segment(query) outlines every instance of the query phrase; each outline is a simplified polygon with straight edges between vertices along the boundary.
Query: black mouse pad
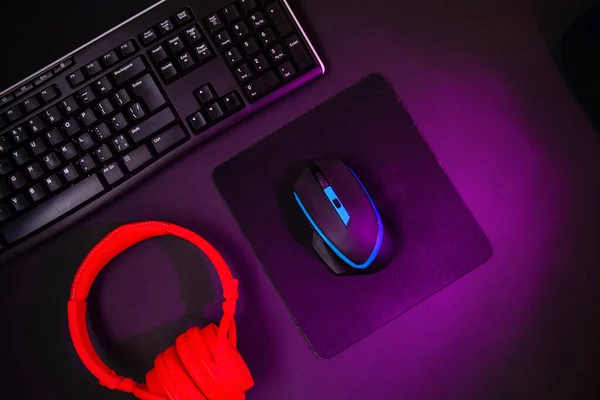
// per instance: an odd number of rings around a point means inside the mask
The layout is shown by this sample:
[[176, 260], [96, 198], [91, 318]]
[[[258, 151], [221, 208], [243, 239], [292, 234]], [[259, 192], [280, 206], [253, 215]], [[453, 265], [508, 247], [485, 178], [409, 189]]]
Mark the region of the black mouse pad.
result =
[[[385, 78], [379, 75], [370, 75], [221, 165], [215, 171], [213, 177], [220, 192], [228, 204], [240, 227], [315, 354], [323, 359], [334, 356], [489, 259], [491, 255], [491, 247], [485, 235], [445, 174]], [[313, 159], [339, 158], [352, 168], [363, 182], [381, 213], [392, 223], [399, 234], [399, 243], [395, 258], [384, 270], [368, 276], [335, 276], [321, 261], [311, 247], [311, 229], [292, 196], [292, 184], [304, 167]]]

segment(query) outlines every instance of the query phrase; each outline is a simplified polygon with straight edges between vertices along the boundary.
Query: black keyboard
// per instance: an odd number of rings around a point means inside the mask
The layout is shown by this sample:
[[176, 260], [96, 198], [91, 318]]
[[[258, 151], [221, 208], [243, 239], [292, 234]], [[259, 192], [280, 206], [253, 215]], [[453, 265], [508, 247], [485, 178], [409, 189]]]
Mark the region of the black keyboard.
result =
[[118, 196], [177, 158], [194, 146], [205, 142], [294, 89], [324, 73], [324, 65], [285, 0], [174, 1], [160, 2], [0, 94], [0, 263], [67, 227], [91, 211]]

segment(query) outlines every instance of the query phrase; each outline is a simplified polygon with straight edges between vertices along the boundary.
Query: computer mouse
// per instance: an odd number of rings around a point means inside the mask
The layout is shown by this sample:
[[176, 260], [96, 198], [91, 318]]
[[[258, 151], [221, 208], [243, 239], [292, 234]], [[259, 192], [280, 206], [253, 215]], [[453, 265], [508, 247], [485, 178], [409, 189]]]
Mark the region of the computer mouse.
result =
[[314, 161], [309, 167], [304, 169], [293, 185], [293, 196], [313, 232], [312, 246], [323, 262], [337, 275], [369, 274], [380, 270], [392, 260], [395, 253], [396, 235], [390, 223], [382, 216], [364, 184], [352, 169], [339, 159]]

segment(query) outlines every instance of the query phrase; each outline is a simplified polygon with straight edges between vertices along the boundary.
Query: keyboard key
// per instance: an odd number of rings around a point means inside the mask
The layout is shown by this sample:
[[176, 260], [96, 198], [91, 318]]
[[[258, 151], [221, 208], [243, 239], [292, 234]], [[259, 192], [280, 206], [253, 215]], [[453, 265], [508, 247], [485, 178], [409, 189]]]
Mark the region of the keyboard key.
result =
[[11, 194], [11, 190], [7, 187], [5, 183], [0, 181], [0, 200], [1, 200], [5, 198]]
[[0, 129], [4, 128], [6, 125], [6, 123], [3, 117], [0, 114]]
[[251, 103], [257, 100], [275, 89], [281, 84], [273, 71], [270, 71], [250, 83], [248, 83], [244, 86], [244, 90]]
[[108, 77], [105, 76], [96, 81], [94, 84], [96, 90], [99, 95], [103, 95], [110, 91], [112, 88], [112, 86], [108, 78]]
[[94, 61], [85, 66], [85, 69], [88, 76], [93, 76], [101, 72], [102, 71], [102, 67], [98, 61]]
[[126, 89], [122, 89], [113, 95], [114, 100], [118, 107], [121, 107], [127, 104], [131, 101], [131, 99]]
[[234, 47], [230, 49], [225, 53], [225, 57], [228, 62], [230, 66], [232, 66], [242, 61], [244, 59], [243, 58], [240, 52], [237, 47]]
[[39, 86], [43, 84], [54, 76], [54, 73], [50, 70], [47, 71], [39, 75], [35, 78], [34, 83], [35, 86]]
[[62, 184], [58, 178], [55, 174], [52, 174], [52, 175], [44, 179], [44, 182], [49, 192], [54, 192], [61, 188]]
[[94, 151], [95, 154], [97, 158], [101, 164], [109, 160], [114, 156], [108, 147], [109, 146], [103, 145], [102, 145]]
[[184, 9], [179, 12], [175, 14], [174, 19], [177, 25], [181, 26], [192, 19], [192, 15], [188, 9]]
[[130, 40], [130, 41], [127, 42], [119, 46], [118, 50], [120, 55], [124, 58], [136, 52], [137, 48], [134, 42]]
[[174, 36], [167, 41], [168, 46], [172, 54], [176, 53], [184, 48], [184, 44], [182, 40], [181, 40], [179, 36]]
[[145, 75], [134, 82], [131, 86], [134, 95], [142, 99], [148, 109], [152, 112], [167, 102], [161, 93], [153, 78], [149, 75]]
[[208, 29], [212, 32], [222, 27], [223, 23], [220, 17], [216, 13], [206, 18], [205, 23]]
[[223, 9], [223, 14], [226, 20], [230, 23], [240, 18], [241, 16], [240, 12], [235, 3], [232, 3]]
[[205, 63], [214, 58], [214, 55], [211, 49], [207, 44], [203, 43], [196, 47], [195, 46], [195, 51], [197, 56], [200, 63], [201, 64]]
[[43, 160], [48, 170], [52, 170], [60, 166], [60, 161], [57, 156], [56, 153], [52, 152], [43, 157]]
[[118, 132], [124, 129], [128, 126], [128, 124], [123, 114], [119, 113], [117, 114], [111, 118], [111, 124], [114, 130]]
[[42, 154], [46, 151], [46, 147], [41, 138], [37, 138], [35, 139], [29, 143], [29, 147], [31, 151], [34, 155], [38, 156]]
[[45, 120], [51, 124], [53, 124], [61, 120], [62, 116], [60, 112], [56, 106], [52, 106], [43, 113]]
[[125, 165], [126, 169], [131, 173], [133, 173], [153, 158], [147, 146], [144, 145], [132, 151], [126, 155], [122, 157], [122, 160]]
[[109, 100], [110, 99], [103, 99], [103, 100], [99, 102], [96, 106], [96, 110], [97, 110], [101, 117], [105, 117], [112, 113], [114, 110], [114, 108]]
[[250, 16], [250, 19], [251, 23], [255, 30], [259, 30], [267, 26], [267, 21], [264, 16], [262, 12], [259, 11]]
[[46, 138], [46, 139], [51, 146], [55, 146], [63, 141], [63, 137], [59, 131], [55, 128], [54, 128], [45, 134]]
[[11, 130], [11, 134], [16, 144], [19, 144], [26, 140], [28, 137], [22, 126], [17, 126]]
[[185, 30], [185, 36], [188, 43], [194, 43], [198, 41], [202, 38], [202, 35], [198, 27], [199, 26], [194, 25]]
[[239, 0], [240, 3], [245, 13], [247, 13], [253, 10], [257, 7], [255, 0]]
[[285, 60], [286, 59], [286, 55], [281, 45], [278, 44], [269, 49], [269, 54], [273, 63], [276, 65]]
[[29, 203], [23, 194], [18, 194], [10, 199], [14, 209], [14, 211], [18, 213], [22, 211], [26, 208], [28, 207]]
[[68, 142], [60, 147], [60, 152], [65, 160], [68, 161], [77, 156], [77, 152], [73, 144], [74, 143]]
[[91, 126], [92, 125], [98, 120], [91, 109], [87, 109], [79, 113], [79, 118], [82, 123], [86, 128]]
[[119, 136], [114, 139], [113, 139], [112, 143], [114, 148], [116, 149], [118, 153], [121, 153], [127, 150], [130, 146], [124, 135], [119, 135]]
[[81, 70], [77, 70], [67, 76], [67, 79], [70, 85], [73, 87], [77, 86], [85, 80], [85, 76]]
[[28, 189], [27, 191], [32, 202], [38, 202], [44, 198], [45, 197], [45, 193], [42, 188], [39, 184], [36, 184]]
[[223, 30], [215, 35], [215, 40], [220, 49], [222, 50], [233, 44], [233, 40], [232, 40], [231, 36], [227, 30]]
[[86, 154], [81, 158], [77, 161], [77, 163], [83, 172], [87, 173], [92, 171], [96, 168], [96, 164], [94, 161], [91, 156]]
[[38, 163], [34, 163], [26, 167], [26, 170], [31, 180], [34, 181], [41, 177], [43, 174], [43, 170], [40, 164]]
[[206, 108], [206, 111], [211, 120], [211, 121], [215, 122], [219, 120], [224, 114], [223, 110], [222, 109], [219, 104], [220, 103], [214, 103]]
[[40, 96], [43, 102], [47, 103], [59, 96], [59, 94], [57, 90], [56, 90], [54, 86], [50, 86], [40, 92]]
[[46, 126], [42, 119], [40, 115], [37, 115], [32, 118], [26, 122], [26, 124], [28, 128], [31, 133], [36, 134], [42, 131], [46, 128]]
[[186, 52], [178, 56], [177, 60], [180, 70], [185, 71], [191, 69], [195, 64], [195, 63], [192, 58], [188, 52]]
[[252, 56], [260, 51], [260, 47], [256, 39], [254, 38], [250, 38], [242, 43], [242, 47], [244, 51], [248, 57]]
[[78, 98], [83, 105], [87, 105], [94, 101], [96, 97], [95, 96], [90, 86], [88, 86], [78, 92], [77, 95]]
[[259, 74], [269, 68], [269, 63], [266, 57], [262, 54], [259, 55], [252, 59], [252, 63], [255, 69]]
[[150, 55], [152, 59], [155, 63], [159, 63], [167, 58], [168, 56], [162, 45], [158, 45], [150, 50]]
[[11, 92], [0, 97], [0, 107], [2, 107], [7, 104], [13, 101], [14, 100], [14, 96]]
[[17, 172], [7, 178], [9, 181], [14, 190], [18, 190], [25, 186], [27, 182], [25, 178], [21, 172]]
[[140, 57], [133, 58], [134, 59], [112, 72], [112, 76], [117, 84], [120, 85], [133, 78], [146, 70], [146, 66], [145, 65]]
[[0, 136], [0, 154], [10, 149], [10, 145], [7, 138], [4, 136]]
[[178, 144], [182, 143], [186, 138], [185, 134], [178, 125], [173, 127], [158, 135], [151, 140], [152, 145], [156, 152], [160, 154], [165, 152], [172, 148]]
[[40, 104], [36, 97], [30, 97], [22, 103], [24, 110], [25, 108], [26, 113], [30, 113], [36, 109], [40, 106]]
[[79, 173], [76, 171], [75, 167], [71, 164], [69, 164], [61, 169], [61, 175], [66, 182], [70, 183], [74, 181], [79, 177]]
[[212, 85], [208, 84], [201, 87], [195, 91], [195, 95], [197, 99], [201, 105], [205, 105], [214, 101], [216, 97], [216, 95]]
[[78, 104], [73, 96], [68, 97], [59, 103], [63, 111], [69, 115], [75, 113], [79, 108]]
[[234, 70], [234, 71], [237, 78], [240, 82], [244, 82], [252, 78], [252, 74], [250, 69], [248, 65], [247, 64], [243, 64], [239, 66]]
[[72, 58], [68, 58], [62, 61], [54, 67], [52, 71], [55, 75], [61, 72], [65, 69], [69, 67], [74, 64], [74, 60]]
[[93, 129], [92, 131], [98, 141], [102, 141], [106, 139], [112, 135], [112, 134], [107, 125], [103, 122], [94, 128]]
[[166, 108], [135, 127], [131, 128], [129, 131], [130, 136], [131, 136], [135, 143], [138, 143], [155, 133], [175, 120], [175, 117], [170, 109]]
[[275, 43], [277, 39], [276, 38], [275, 34], [271, 28], [267, 28], [266, 30], [262, 31], [259, 33], [259, 37], [264, 47], [268, 47]]
[[141, 42], [145, 45], [147, 45], [153, 42], [158, 39], [158, 38], [154, 29], [149, 29], [140, 35]]
[[288, 81], [292, 79], [296, 74], [295, 68], [293, 67], [292, 63], [288, 61], [278, 67], [279, 72], [284, 80], [284, 81]]
[[0, 175], [4, 176], [5, 175], [12, 171], [12, 166], [8, 160], [9, 159], [4, 158], [0, 158]]
[[111, 66], [117, 62], [118, 62], [119, 58], [115, 51], [111, 49], [111, 51], [101, 57], [102, 62], [105, 67], [107, 67]]
[[313, 60], [300, 40], [297, 35], [294, 35], [285, 41], [287, 47], [290, 51], [300, 70], [305, 70], [314, 65]]
[[20, 107], [18, 105], [8, 110], [5, 114], [5, 116], [9, 123], [11, 123], [15, 121], [20, 118], [23, 114]]
[[84, 133], [84, 134], [78, 137], [77, 139], [77, 143], [79, 147], [82, 151], [85, 151], [94, 146], [94, 142], [89, 133]]
[[144, 117], [145, 113], [143, 109], [139, 103], [136, 103], [129, 107], [128, 111], [131, 118], [134, 122]]
[[20, 166], [24, 164], [29, 161], [29, 157], [25, 149], [26, 148], [20, 148], [12, 152], [13, 159], [16, 165]]
[[7, 220], [9, 218], [13, 215], [12, 206], [11, 208], [8, 204], [4, 204], [0, 203], [0, 222]]
[[158, 28], [159, 32], [163, 35], [164, 35], [170, 32], [175, 28], [173, 23], [172, 23], [170, 19], [168, 19], [159, 23]]
[[125, 176], [118, 164], [116, 162], [112, 162], [101, 169], [101, 171], [108, 184], [112, 186], [122, 180]]
[[192, 115], [188, 118], [188, 122], [194, 132], [197, 133], [203, 130], [208, 127], [208, 123], [200, 111], [199, 111]]
[[162, 75], [165, 80], [165, 81], [169, 82], [171, 80], [177, 75], [177, 71], [172, 62], [169, 62], [161, 66], [160, 70]]
[[244, 21], [240, 21], [233, 25], [233, 32], [236, 37], [240, 40], [246, 37], [250, 34], [250, 31]]
[[223, 97], [222, 101], [225, 107], [226, 112], [231, 113], [235, 112], [242, 108], [243, 108], [244, 105], [239, 95], [236, 91], [227, 94]]
[[41, 204], [21, 216], [14, 219], [3, 226], [0, 229], [4, 237], [9, 244], [13, 243], [41, 228], [66, 214], [95, 197], [104, 191], [104, 187], [96, 175], [92, 175], [69, 188], [63, 192]]
[[267, 6], [266, 11], [267, 15], [269, 16], [275, 27], [281, 36], [284, 37], [288, 35], [294, 31], [293, 27], [290, 20], [281, 6], [279, 2], [275, 2]]
[[75, 135], [80, 132], [80, 128], [76, 120], [72, 118], [63, 123], [62, 125], [62, 129], [68, 136], [72, 136]]
[[15, 89], [13, 93], [16, 98], [20, 97], [27, 93], [34, 88], [33, 83], [26, 83]]

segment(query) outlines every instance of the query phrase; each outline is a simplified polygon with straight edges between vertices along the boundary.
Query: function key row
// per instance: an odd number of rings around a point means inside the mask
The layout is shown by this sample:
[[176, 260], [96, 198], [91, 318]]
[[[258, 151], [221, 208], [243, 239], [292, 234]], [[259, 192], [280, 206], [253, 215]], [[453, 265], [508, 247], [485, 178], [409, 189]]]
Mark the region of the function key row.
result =
[[193, 20], [194, 16], [189, 8], [185, 8], [169, 18], [148, 29], [139, 35], [140, 40], [145, 46], [150, 44], [165, 36], [178, 27], [180, 27]]
[[10, 124], [20, 119], [28, 116], [29, 114], [60, 96], [60, 91], [56, 85], [52, 85], [42, 90], [20, 103], [15, 105], [0, 115], [0, 129], [4, 127], [6, 124]]
[[130, 40], [126, 42], [95, 60], [89, 63], [84, 67], [77, 70], [67, 76], [67, 81], [69, 82], [70, 86], [74, 88], [84, 83], [88, 79], [93, 77], [99, 74], [119, 61], [126, 58], [130, 55], [135, 53], [138, 49], [134, 40]]
[[221, 121], [239, 111], [246, 106], [237, 91], [230, 92], [219, 98], [211, 84], [205, 84], [193, 93], [201, 106], [201, 109], [189, 116], [187, 120], [193, 132], [197, 134], [207, 129], [211, 126]]
[[0, 96], [0, 108], [12, 102], [16, 99], [21, 97], [31, 91], [34, 87], [38, 87], [44, 84], [60, 72], [74, 64], [74, 60], [70, 57], [62, 61], [55, 66], [39, 74], [31, 80], [23, 84], [13, 91]]
[[148, 51], [149, 56], [160, 72], [165, 83], [169, 84], [207, 62], [215, 57], [215, 53], [204, 36], [198, 24], [193, 24], [177, 34], [168, 38]]

